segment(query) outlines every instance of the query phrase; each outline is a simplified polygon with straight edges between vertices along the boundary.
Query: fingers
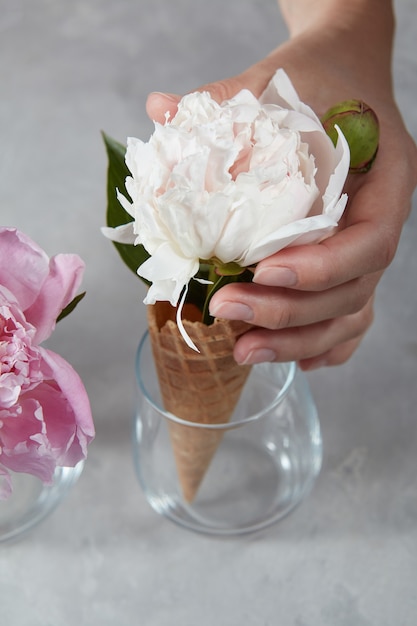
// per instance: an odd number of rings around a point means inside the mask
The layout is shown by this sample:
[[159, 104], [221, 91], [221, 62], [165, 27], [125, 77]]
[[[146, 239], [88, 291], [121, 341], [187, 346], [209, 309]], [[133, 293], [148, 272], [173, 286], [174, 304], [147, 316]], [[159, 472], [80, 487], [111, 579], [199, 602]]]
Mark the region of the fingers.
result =
[[235, 345], [234, 357], [238, 363], [257, 363], [267, 361], [282, 361], [297, 360], [302, 369], [311, 369], [327, 365], [335, 365], [343, 363], [353, 354], [373, 320], [373, 311], [372, 306], [374, 290], [382, 272], [377, 272], [321, 292], [310, 292], [292, 289], [270, 288], [252, 284], [235, 284], [224, 287], [213, 296], [211, 306], [218, 316], [234, 319], [245, 319], [258, 327], [242, 336]]
[[303, 359], [298, 362], [299, 367], [304, 371], [316, 369], [322, 367], [335, 366], [340, 365], [349, 360], [358, 347], [362, 340], [365, 332], [349, 341], [344, 342], [334, 347], [327, 352], [313, 358]]
[[311, 292], [294, 289], [288, 289], [268, 287], [246, 283], [238, 283], [227, 285], [214, 294], [210, 303], [210, 313], [215, 317], [220, 317], [226, 319], [240, 319], [266, 329], [275, 330], [287, 328], [296, 328], [355, 313], [361, 310], [369, 300], [373, 293], [381, 273], [367, 275], [336, 287], [322, 291]]
[[381, 196], [369, 198], [370, 191], [368, 187], [369, 182], [365, 182], [366, 190], [361, 189], [354, 194], [346, 209], [342, 224], [343, 229], [316, 245], [296, 246], [285, 249], [259, 263], [255, 269], [254, 282], [260, 285], [288, 287], [308, 291], [321, 291], [351, 281], [361, 276], [385, 269], [394, 257], [400, 235], [408, 199], [397, 198], [393, 200], [386, 194], [381, 202]]
[[337, 365], [346, 361], [352, 354], [357, 347], [373, 320], [373, 300], [371, 299], [362, 310], [354, 314], [301, 327], [287, 328], [280, 330], [255, 329], [248, 332], [237, 340], [234, 352], [234, 357], [238, 363], [251, 364], [268, 361], [298, 361], [302, 369], [311, 369], [326, 365]]
[[351, 281], [365, 274], [371, 274], [386, 268], [393, 258], [398, 241], [397, 235], [390, 231], [384, 236], [381, 228], [368, 222], [357, 224], [340, 232], [319, 244], [294, 247], [285, 249], [259, 263], [255, 270], [253, 282], [259, 285], [274, 287], [286, 287], [306, 291], [322, 291]]
[[[386, 268], [394, 257], [403, 225], [411, 206], [411, 195], [416, 183], [417, 170], [415, 145], [408, 142], [401, 146], [391, 138], [386, 144], [381, 144], [376, 161], [371, 171], [365, 174], [350, 176], [347, 186], [349, 201], [340, 225], [340, 229], [331, 237], [316, 245], [302, 246], [285, 249], [259, 263], [255, 271], [254, 282], [264, 285], [288, 287], [311, 291], [327, 289], [347, 282], [366, 274], [377, 272]], [[402, 149], [409, 151], [409, 158], [406, 163]]]

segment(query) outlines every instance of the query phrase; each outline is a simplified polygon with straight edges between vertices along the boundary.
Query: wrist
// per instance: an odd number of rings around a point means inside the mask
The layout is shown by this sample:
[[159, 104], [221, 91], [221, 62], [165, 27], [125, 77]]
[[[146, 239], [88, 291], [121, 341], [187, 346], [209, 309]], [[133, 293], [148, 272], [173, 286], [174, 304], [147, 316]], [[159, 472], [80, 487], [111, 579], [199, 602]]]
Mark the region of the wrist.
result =
[[290, 36], [294, 37], [306, 31], [328, 29], [345, 29], [349, 31], [353, 28], [364, 27], [371, 35], [375, 35], [381, 28], [384, 32], [384, 37], [392, 35], [394, 21], [393, 6], [392, 0], [351, 0], [347, 2], [343, 0], [278, 0], [283, 17], [289, 30]]
[[[256, 76], [258, 81], [272, 76], [278, 67], [283, 67], [290, 77], [302, 99], [313, 107], [318, 114], [322, 114], [337, 101], [355, 98], [363, 99], [373, 108], [377, 109], [384, 105], [388, 110], [394, 103], [392, 84], [391, 67], [394, 21], [391, 2], [383, 0], [352, 0], [348, 3], [343, 0], [280, 0], [281, 4], [289, 7], [295, 20], [297, 11], [306, 9], [302, 23], [310, 25], [303, 30], [300, 19], [297, 23], [301, 30], [272, 52], [264, 60], [257, 64]], [[314, 5], [316, 13], [313, 17], [309, 11]], [[333, 7], [326, 11], [322, 7]]]

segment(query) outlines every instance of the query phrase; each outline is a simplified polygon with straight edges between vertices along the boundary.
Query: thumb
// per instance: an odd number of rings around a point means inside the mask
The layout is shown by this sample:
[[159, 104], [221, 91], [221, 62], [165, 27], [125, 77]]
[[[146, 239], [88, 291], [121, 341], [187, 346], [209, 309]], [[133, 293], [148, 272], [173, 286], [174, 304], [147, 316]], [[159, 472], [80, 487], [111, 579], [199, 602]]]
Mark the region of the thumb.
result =
[[[217, 102], [220, 103], [231, 98], [244, 88], [251, 90], [257, 98], [261, 94], [269, 79], [263, 79], [255, 72], [251, 68], [247, 72], [235, 77], [206, 84], [195, 90], [201, 92], [205, 91], [210, 93], [211, 97]], [[175, 115], [181, 96], [168, 93], [154, 92], [148, 95], [146, 106], [146, 110], [149, 117], [154, 121], [161, 123], [165, 123], [165, 117], [168, 112], [171, 118]]]
[[166, 114], [168, 113], [171, 119], [175, 115], [181, 96], [173, 94], [157, 92], [153, 92], [149, 94], [146, 103], [146, 111], [151, 120], [162, 124], [165, 122]]

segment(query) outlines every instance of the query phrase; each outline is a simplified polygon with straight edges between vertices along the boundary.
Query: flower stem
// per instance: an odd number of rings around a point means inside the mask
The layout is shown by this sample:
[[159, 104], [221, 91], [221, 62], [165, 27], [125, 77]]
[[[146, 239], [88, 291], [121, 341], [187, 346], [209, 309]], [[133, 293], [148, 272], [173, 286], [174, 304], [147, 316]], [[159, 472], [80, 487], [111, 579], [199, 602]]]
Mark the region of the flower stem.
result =
[[202, 322], [207, 325], [213, 324], [213, 318], [209, 312], [209, 305], [211, 298], [217, 290], [218, 290], [224, 285], [231, 281], [229, 276], [221, 276], [217, 275], [215, 271], [215, 267], [211, 264], [209, 271], [209, 275], [208, 279], [212, 281], [214, 284], [208, 285], [206, 297], [203, 307], [202, 314]]

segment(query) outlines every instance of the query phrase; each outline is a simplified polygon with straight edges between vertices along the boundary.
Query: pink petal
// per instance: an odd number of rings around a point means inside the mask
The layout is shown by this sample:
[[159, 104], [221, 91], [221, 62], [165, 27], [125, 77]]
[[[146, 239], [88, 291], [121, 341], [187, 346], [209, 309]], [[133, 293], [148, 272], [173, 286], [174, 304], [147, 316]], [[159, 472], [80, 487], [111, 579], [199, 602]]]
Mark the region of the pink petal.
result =
[[[64, 399], [65, 409], [69, 410], [71, 415], [74, 439], [73, 443], [69, 447], [65, 455], [65, 463], [61, 460], [62, 464], [74, 465], [87, 455], [87, 446], [93, 438], [95, 433], [90, 404], [86, 390], [79, 376], [72, 366], [59, 355], [49, 350], [40, 347], [45, 366], [45, 378], [49, 378], [55, 381]], [[68, 426], [63, 424], [61, 433], [60, 419], [65, 420], [61, 409], [61, 419], [58, 414], [55, 418], [57, 422], [53, 424], [54, 434], [51, 429], [51, 437], [56, 435], [59, 439]], [[46, 427], [52, 429], [52, 421]]]
[[56, 319], [61, 312], [73, 299], [82, 280], [85, 265], [79, 256], [74, 254], [60, 254], [51, 258], [49, 265], [49, 272], [44, 282], [36, 299], [33, 303], [25, 312], [26, 320], [37, 328], [34, 341], [39, 344], [50, 336], [55, 326]]
[[2, 449], [0, 461], [4, 467], [16, 472], [22, 472], [34, 475], [44, 482], [51, 482], [56, 463], [56, 459], [50, 447], [46, 433], [46, 428], [43, 418], [43, 411], [37, 399], [33, 398], [31, 392], [22, 396], [17, 412], [9, 411], [7, 415], [2, 417], [2, 427], [1, 431]]
[[27, 236], [13, 228], [2, 228], [0, 230], [0, 284], [4, 285], [8, 290], [14, 294], [22, 310], [32, 305], [37, 297], [49, 270], [49, 259], [45, 252]]

